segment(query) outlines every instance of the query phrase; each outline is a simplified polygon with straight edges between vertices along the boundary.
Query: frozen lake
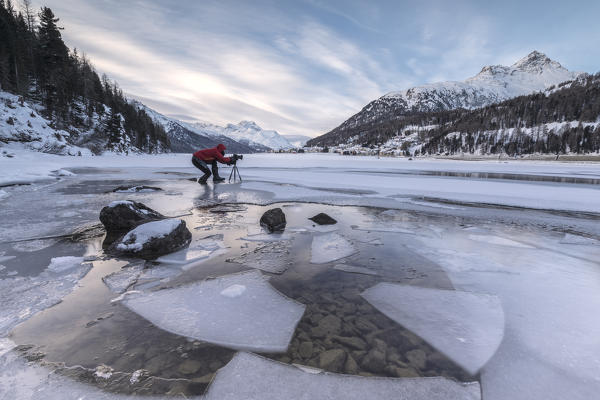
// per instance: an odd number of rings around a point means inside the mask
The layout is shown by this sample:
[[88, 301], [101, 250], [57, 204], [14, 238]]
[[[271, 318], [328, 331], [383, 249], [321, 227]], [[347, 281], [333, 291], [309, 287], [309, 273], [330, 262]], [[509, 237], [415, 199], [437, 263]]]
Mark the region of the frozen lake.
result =
[[[389, 398], [391, 392], [401, 398], [590, 399], [600, 390], [600, 269], [600, 167], [594, 164], [519, 162], [473, 162], [368, 158], [313, 154], [283, 155], [248, 155], [239, 164], [244, 183], [201, 186], [190, 180], [198, 176], [187, 155], [69, 158], [19, 152], [15, 158], [0, 160], [0, 203], [3, 221], [0, 231], [0, 398], [60, 398], [65, 392], [88, 398], [119, 399], [142, 395], [245, 399], [250, 398]], [[114, 200], [136, 200], [170, 217], [183, 219], [194, 235], [189, 249], [152, 261], [110, 258], [101, 250], [104, 233], [97, 219], [100, 209]], [[288, 221], [283, 234], [266, 234], [257, 223], [263, 211], [281, 206]], [[318, 226], [308, 219], [322, 211], [339, 221], [334, 225]], [[114, 191], [118, 186], [154, 186], [161, 191]], [[229, 177], [228, 167], [220, 174]]]

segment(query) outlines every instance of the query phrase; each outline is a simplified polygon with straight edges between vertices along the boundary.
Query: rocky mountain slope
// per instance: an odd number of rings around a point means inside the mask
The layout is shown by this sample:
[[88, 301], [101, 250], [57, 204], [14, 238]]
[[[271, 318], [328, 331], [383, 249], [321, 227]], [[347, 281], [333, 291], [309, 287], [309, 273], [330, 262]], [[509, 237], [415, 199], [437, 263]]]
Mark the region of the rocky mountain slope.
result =
[[509, 67], [498, 65], [485, 67], [475, 76], [460, 82], [441, 82], [416, 87], [403, 91], [389, 93], [370, 103], [359, 112], [331, 131], [308, 142], [308, 145], [333, 145], [345, 142], [350, 138], [360, 134], [372, 123], [399, 119], [415, 114], [457, 109], [476, 109], [518, 96], [545, 90], [554, 85], [577, 78], [581, 73], [571, 72], [540, 52], [534, 51]]
[[284, 137], [274, 130], [265, 130], [252, 121], [242, 121], [237, 124], [229, 124], [224, 127], [204, 122], [190, 123], [181, 123], [194, 132], [208, 136], [225, 136], [253, 148], [257, 151], [266, 151], [263, 149], [274, 150], [286, 150], [294, 147]]
[[137, 101], [131, 101], [139, 109], [144, 110], [152, 119], [156, 123], [163, 127], [167, 134], [170, 144], [170, 151], [178, 153], [191, 153], [202, 148], [213, 147], [222, 142], [227, 148], [227, 153], [240, 153], [244, 154], [267, 151], [271, 149], [264, 146], [257, 145], [253, 146], [239, 142], [224, 135], [218, 133], [219, 126], [208, 124], [203, 128], [167, 117]]

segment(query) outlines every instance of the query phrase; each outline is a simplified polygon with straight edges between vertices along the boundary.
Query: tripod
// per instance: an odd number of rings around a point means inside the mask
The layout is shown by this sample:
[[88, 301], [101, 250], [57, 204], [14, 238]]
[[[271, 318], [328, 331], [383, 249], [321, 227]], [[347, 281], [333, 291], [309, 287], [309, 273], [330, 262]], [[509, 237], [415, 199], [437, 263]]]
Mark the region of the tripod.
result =
[[241, 184], [242, 180], [242, 178], [240, 174], [236, 163], [234, 163], [229, 177], [229, 182], [231, 183], [233, 176], [233, 178], [234, 184], [238, 178]]

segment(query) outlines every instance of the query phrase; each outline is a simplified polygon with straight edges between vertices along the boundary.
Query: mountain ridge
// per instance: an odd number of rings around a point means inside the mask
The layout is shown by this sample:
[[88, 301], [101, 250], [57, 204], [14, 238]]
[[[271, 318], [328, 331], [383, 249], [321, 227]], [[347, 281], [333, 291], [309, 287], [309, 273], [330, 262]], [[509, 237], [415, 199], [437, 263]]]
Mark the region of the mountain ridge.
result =
[[479, 108], [515, 97], [541, 91], [559, 83], [576, 79], [584, 73], [569, 71], [560, 64], [539, 51], [533, 51], [526, 56], [520, 59], [510, 66], [495, 65], [483, 67], [478, 74], [463, 81], [451, 81], [439, 82], [418, 86], [401, 91], [390, 92], [369, 103], [360, 111], [329, 132], [309, 141], [308, 145], [336, 144], [360, 134], [361, 128], [375, 121], [398, 119], [411, 114], [443, 111], [462, 108], [467, 109]]

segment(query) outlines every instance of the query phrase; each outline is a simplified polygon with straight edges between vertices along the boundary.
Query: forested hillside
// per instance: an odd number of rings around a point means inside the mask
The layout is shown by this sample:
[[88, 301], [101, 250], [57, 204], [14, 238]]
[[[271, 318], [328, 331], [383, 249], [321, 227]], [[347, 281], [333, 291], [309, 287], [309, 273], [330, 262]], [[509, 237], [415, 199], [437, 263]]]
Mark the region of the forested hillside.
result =
[[446, 111], [415, 113], [392, 118], [383, 117], [362, 127], [359, 135], [351, 131], [334, 136], [323, 136], [312, 140], [307, 144], [315, 146], [380, 146], [385, 149], [396, 149], [403, 154], [413, 154], [467, 153], [490, 154], [505, 153], [511, 155], [542, 153], [562, 154], [567, 153], [598, 153], [600, 149], [600, 74], [582, 76], [575, 80], [562, 83], [543, 92], [517, 97], [495, 104], [471, 110], [459, 109]]
[[[22, 108], [27, 103], [49, 121], [52, 129], [69, 132], [65, 139], [72, 145], [88, 147], [95, 152], [110, 150], [120, 152], [139, 151], [152, 153], [169, 150], [168, 138], [163, 128], [157, 124], [143, 111], [128, 102], [116, 82], [111, 81], [105, 76], [99, 77], [88, 59], [76, 50], [70, 50], [62, 40], [59, 20], [47, 6], [36, 13], [31, 7], [30, 1], [23, 1], [22, 10], [17, 10], [10, 0], [0, 0], [0, 90], [19, 96]], [[12, 134], [5, 132], [0, 138], [3, 142], [28, 140], [36, 135]], [[6, 104], [12, 109], [16, 106]]]

